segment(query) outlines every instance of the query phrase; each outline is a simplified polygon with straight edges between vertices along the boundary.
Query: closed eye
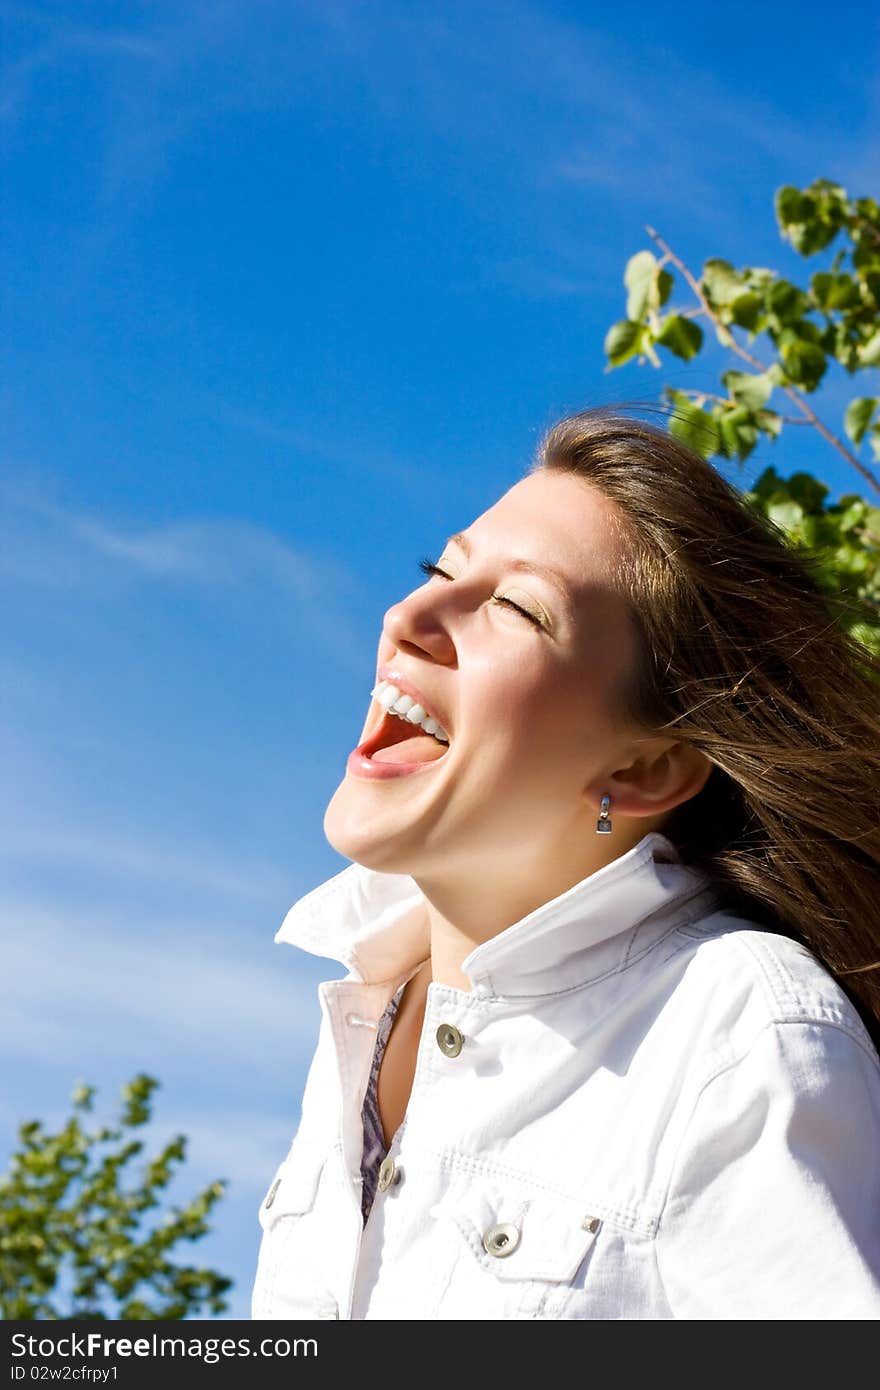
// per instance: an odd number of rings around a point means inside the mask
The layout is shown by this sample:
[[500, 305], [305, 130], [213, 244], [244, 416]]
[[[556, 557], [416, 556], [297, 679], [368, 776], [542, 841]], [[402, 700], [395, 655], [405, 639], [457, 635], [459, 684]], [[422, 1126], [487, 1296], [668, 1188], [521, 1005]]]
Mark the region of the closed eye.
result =
[[[502, 595], [493, 595], [493, 601], [505, 605], [518, 612], [536, 627], [542, 630], [544, 625], [538, 618], [523, 607], [507, 597]], [[419, 561], [419, 568], [427, 577], [439, 576], [451, 580], [452, 576], [445, 572], [429, 559], [425, 558]]]

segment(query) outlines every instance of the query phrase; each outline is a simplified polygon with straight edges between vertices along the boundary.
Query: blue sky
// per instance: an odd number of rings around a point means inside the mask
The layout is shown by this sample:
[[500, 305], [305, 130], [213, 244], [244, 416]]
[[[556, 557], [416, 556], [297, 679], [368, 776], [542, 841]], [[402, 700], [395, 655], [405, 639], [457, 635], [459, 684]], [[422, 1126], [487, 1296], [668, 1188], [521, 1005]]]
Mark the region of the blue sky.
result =
[[[96, 1084], [98, 1115], [109, 1116], [121, 1085], [139, 1070], [160, 1078], [151, 1143], [187, 1132], [190, 1159], [170, 1195], [179, 1202], [216, 1176], [230, 1181], [211, 1236], [185, 1252], [236, 1279], [229, 1315], [247, 1316], [258, 1241], [257, 1205], [292, 1136], [319, 1019], [315, 985], [342, 969], [272, 941], [291, 902], [348, 863], [324, 839], [321, 820], [367, 712], [381, 614], [420, 581], [417, 564], [522, 476], [543, 429], [562, 414], [598, 401], [656, 400], [663, 384], [713, 388], [720, 356], [604, 373], [603, 333], [624, 311], [620, 274], [652, 223], [696, 269], [711, 254], [804, 276], [812, 268], [781, 246], [771, 202], [778, 185], [836, 177], [854, 194], [878, 194], [878, 46], [863, 3], [823, 7], [715, 7], [577, 4], [243, 3], [14, 4], [4, 5], [0, 129], [4, 187], [2, 383], [2, 808], [0, 916], [4, 956], [0, 1167], [22, 1118], [60, 1122], [77, 1079]], [[840, 495], [861, 482], [810, 430], [793, 429], [728, 474], [745, 486], [771, 461], [783, 475], [808, 467]], [[836, 428], [853, 388], [836, 377], [822, 394], [822, 415]]]

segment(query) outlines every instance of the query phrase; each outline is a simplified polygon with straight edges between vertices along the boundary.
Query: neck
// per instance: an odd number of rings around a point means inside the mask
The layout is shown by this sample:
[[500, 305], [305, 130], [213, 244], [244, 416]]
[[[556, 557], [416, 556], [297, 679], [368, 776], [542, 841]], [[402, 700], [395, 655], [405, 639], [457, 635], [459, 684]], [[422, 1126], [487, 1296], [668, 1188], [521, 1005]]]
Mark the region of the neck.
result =
[[633, 822], [629, 835], [616, 825], [614, 835], [598, 837], [596, 846], [580, 838], [576, 853], [567, 854], [558, 846], [538, 862], [522, 849], [515, 856], [489, 870], [482, 866], [454, 879], [417, 875], [416, 880], [424, 896], [430, 942], [430, 974], [433, 980], [468, 992], [471, 987], [468, 976], [461, 970], [462, 961], [476, 948], [634, 847], [647, 832], [648, 826], [640, 820]]

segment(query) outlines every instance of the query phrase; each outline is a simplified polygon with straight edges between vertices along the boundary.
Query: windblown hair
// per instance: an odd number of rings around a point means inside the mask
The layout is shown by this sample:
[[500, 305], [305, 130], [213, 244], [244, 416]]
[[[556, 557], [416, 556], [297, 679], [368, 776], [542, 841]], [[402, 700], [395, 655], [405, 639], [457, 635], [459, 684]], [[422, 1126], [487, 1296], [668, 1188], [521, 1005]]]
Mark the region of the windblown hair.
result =
[[545, 434], [529, 471], [560, 470], [581, 478], [613, 502], [624, 555], [612, 580], [628, 599], [642, 657], [622, 697], [622, 715], [656, 733], [668, 732], [702, 751], [714, 766], [702, 790], [672, 811], [662, 828], [686, 862], [705, 871], [728, 908], [762, 926], [802, 941], [838, 980], [880, 1050], [880, 659], [843, 629], [839, 601], [822, 588], [817, 557], [795, 549], [784, 533], [704, 459], [662, 430], [603, 406], [562, 419]]

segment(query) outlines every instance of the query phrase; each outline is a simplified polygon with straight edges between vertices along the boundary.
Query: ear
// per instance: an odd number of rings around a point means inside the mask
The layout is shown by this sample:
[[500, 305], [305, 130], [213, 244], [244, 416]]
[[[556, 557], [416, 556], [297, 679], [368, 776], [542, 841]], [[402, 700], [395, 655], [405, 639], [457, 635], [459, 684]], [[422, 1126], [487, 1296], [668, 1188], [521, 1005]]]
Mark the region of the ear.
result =
[[631, 763], [619, 768], [608, 776], [598, 794], [608, 793], [612, 799], [611, 812], [624, 816], [652, 816], [669, 811], [698, 794], [706, 784], [714, 766], [706, 754], [681, 740], [650, 739], [639, 742], [639, 749]]

